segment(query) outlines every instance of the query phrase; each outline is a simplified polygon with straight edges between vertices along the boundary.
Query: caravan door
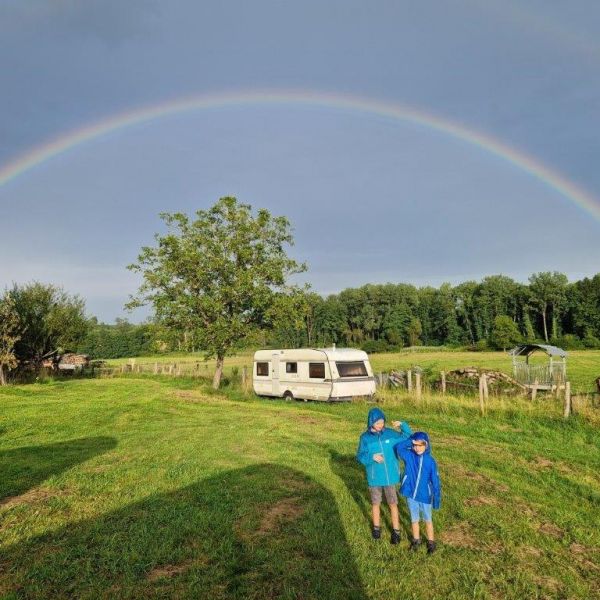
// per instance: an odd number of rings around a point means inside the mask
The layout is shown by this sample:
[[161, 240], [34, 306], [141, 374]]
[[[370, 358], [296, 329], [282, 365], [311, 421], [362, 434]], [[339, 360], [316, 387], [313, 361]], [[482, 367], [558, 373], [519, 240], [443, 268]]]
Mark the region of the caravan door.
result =
[[278, 396], [281, 394], [280, 389], [279, 371], [280, 363], [280, 355], [275, 353], [272, 356], [272, 391], [273, 395]]

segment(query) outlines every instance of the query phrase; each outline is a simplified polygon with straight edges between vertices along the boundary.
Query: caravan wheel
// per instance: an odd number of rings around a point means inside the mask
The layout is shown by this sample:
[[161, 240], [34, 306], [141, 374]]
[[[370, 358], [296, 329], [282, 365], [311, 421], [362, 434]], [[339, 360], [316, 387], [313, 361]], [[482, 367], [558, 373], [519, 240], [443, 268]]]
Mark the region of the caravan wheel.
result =
[[291, 401], [294, 397], [291, 391], [287, 390], [288, 391], [284, 392], [283, 398], [287, 401]]

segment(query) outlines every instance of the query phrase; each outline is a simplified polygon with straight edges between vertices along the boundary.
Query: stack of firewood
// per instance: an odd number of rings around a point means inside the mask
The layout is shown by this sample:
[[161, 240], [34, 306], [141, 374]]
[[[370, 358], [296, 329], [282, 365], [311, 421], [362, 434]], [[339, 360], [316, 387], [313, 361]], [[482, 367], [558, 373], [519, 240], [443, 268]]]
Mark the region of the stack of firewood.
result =
[[501, 385], [501, 384], [518, 387], [525, 390], [525, 386], [524, 386], [508, 375], [502, 372], [483, 369], [479, 369], [475, 367], [464, 367], [448, 372], [446, 376], [450, 379], [461, 379], [465, 378], [470, 379], [479, 379], [484, 373], [487, 379], [488, 385]]

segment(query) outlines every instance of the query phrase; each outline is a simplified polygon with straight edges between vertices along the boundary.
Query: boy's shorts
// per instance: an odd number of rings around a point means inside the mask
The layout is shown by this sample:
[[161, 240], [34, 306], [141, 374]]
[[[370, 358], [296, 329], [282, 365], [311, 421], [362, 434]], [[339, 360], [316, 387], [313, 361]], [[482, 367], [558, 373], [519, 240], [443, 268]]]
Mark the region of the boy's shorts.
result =
[[387, 486], [369, 486], [369, 489], [371, 497], [371, 504], [376, 505], [381, 504], [383, 494], [385, 493], [386, 501], [388, 505], [395, 505], [398, 503], [396, 487], [397, 486], [391, 485]]
[[432, 522], [432, 504], [427, 504], [414, 500], [411, 498], [407, 498], [407, 503], [412, 523], [420, 522], [420, 515], [422, 515], [424, 521], [428, 522]]

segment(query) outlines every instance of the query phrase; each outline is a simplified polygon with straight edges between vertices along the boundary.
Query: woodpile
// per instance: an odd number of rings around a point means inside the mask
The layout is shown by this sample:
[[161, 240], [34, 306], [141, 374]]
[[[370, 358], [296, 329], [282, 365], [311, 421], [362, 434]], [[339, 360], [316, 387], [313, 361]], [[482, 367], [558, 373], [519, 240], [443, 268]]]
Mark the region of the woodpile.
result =
[[391, 371], [388, 377], [388, 381], [392, 386], [397, 387], [407, 387], [407, 375], [405, 371]]
[[478, 381], [483, 373], [486, 375], [488, 385], [505, 389], [514, 388], [525, 391], [526, 387], [518, 382], [513, 378], [502, 372], [483, 369], [479, 369], [475, 367], [464, 367], [447, 372], [448, 382], [464, 380], [469, 380]]

